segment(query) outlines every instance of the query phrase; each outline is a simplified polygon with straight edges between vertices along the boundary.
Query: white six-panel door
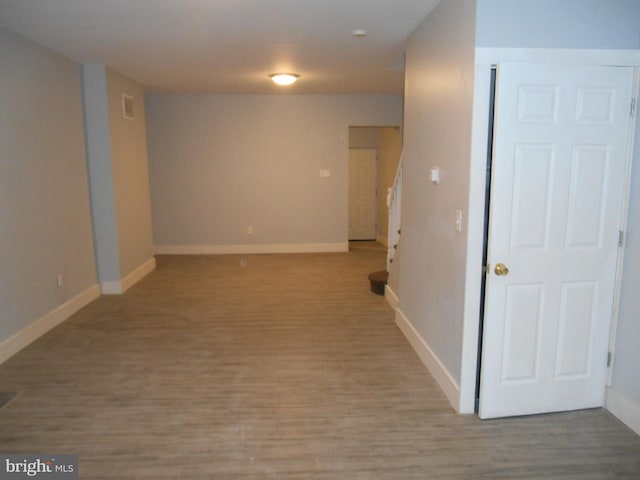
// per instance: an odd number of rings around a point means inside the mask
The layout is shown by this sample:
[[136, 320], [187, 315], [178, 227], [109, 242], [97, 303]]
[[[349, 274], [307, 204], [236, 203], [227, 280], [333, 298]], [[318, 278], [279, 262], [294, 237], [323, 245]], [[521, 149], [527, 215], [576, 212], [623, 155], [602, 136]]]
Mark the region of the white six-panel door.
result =
[[612, 311], [620, 226], [622, 220], [628, 159], [628, 146], [633, 77], [632, 68], [516, 64], [498, 66], [488, 254], [479, 415], [483, 418], [539, 413], [603, 406], [609, 333]]
[[377, 218], [377, 149], [349, 149], [349, 240], [371, 240], [377, 238], [377, 230], [376, 226]]

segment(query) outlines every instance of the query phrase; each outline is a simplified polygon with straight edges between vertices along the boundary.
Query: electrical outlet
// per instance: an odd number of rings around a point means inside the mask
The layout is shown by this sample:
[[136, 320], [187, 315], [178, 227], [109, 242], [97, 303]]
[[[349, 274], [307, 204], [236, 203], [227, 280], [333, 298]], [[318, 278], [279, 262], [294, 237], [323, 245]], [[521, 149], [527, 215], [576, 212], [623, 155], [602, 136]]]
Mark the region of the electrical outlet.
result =
[[460, 210], [456, 210], [456, 220], [455, 225], [457, 233], [458, 232], [462, 232], [462, 211]]
[[254, 233], [254, 228], [251, 226], [250, 225], [247, 229], [248, 236], [249, 235], [253, 235]]

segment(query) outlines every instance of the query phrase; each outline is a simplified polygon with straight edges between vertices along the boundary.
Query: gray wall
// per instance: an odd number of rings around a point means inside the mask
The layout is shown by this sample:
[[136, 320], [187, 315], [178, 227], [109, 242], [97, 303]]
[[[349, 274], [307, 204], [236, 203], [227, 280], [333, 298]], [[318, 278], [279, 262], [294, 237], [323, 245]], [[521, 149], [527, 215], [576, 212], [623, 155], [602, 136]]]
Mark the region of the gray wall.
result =
[[629, 49], [640, 48], [640, 1], [634, 0], [477, 0], [477, 47], [507, 47], [621, 49]]
[[[81, 73], [78, 65], [14, 35], [0, 29], [0, 233], [0, 342], [96, 284], [96, 276], [88, 191], [83, 121]], [[57, 276], [60, 272], [63, 276], [63, 286], [57, 288]]]
[[111, 141], [109, 122], [109, 102], [107, 94], [107, 85], [106, 70], [104, 65], [83, 65], [83, 90], [87, 145], [88, 153], [87, 157], [91, 197], [93, 225], [98, 275], [100, 282], [119, 281], [121, 277], [119, 261], [117, 222], [115, 209]]
[[[398, 284], [399, 309], [439, 360], [454, 381], [460, 382], [466, 253], [466, 228], [461, 234], [455, 231], [455, 209], [465, 210], [468, 203], [475, 46], [475, 0], [448, 0], [441, 3], [411, 35], [408, 42], [406, 61], [402, 210], [402, 231], [399, 250]], [[435, 186], [430, 180], [430, 168], [440, 166], [441, 183]]]
[[[302, 244], [333, 244], [347, 241], [348, 128], [355, 125], [397, 125], [401, 123], [402, 100], [400, 96], [339, 95], [335, 96], [276, 95], [148, 95], [146, 102], [154, 241], [157, 246], [186, 246]], [[319, 178], [319, 169], [330, 169], [330, 178]], [[254, 227], [254, 236], [247, 235], [248, 226]]]
[[[115, 293], [121, 290], [120, 282], [134, 271], [153, 258], [153, 254], [144, 104], [144, 91], [138, 84], [100, 65], [83, 65], [86, 125], [88, 148], [88, 158], [98, 272], [104, 291]], [[134, 97], [134, 120], [123, 118], [122, 94]], [[117, 287], [105, 287], [109, 282]]]
[[[125, 277], [153, 258], [153, 249], [146, 128], [146, 122], [143, 87], [107, 68], [107, 83], [109, 127], [111, 142], [113, 181], [119, 255], [120, 276]], [[122, 94], [133, 97], [135, 117], [133, 120], [124, 118], [122, 107]]]
[[370, 126], [368, 127], [349, 127], [349, 148], [374, 148], [378, 149], [381, 141], [381, 127]]

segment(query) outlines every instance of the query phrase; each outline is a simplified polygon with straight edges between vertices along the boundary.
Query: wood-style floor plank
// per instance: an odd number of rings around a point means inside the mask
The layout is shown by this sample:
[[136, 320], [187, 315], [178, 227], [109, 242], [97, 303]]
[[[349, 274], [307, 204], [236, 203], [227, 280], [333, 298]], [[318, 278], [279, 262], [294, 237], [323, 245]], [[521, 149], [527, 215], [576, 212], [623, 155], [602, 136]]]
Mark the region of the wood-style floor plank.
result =
[[370, 293], [366, 274], [385, 268], [384, 248], [370, 243], [355, 243], [350, 253], [280, 255], [160, 256], [157, 269], [122, 296], [104, 296], [0, 366], [0, 391], [15, 391], [18, 395], [0, 410], [0, 453], [66, 453], [79, 455], [81, 479], [398, 479], [640, 479], [640, 438], [603, 409], [487, 421], [456, 414], [395, 325], [393, 313], [383, 298]]

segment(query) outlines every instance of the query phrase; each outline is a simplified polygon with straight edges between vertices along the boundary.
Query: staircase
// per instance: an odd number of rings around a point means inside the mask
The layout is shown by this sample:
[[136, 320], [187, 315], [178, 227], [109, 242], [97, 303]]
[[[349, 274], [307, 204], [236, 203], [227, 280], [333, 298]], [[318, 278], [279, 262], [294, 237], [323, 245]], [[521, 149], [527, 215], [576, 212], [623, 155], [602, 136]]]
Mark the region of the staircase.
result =
[[384, 295], [390, 269], [393, 262], [398, 245], [401, 231], [400, 226], [400, 210], [402, 190], [402, 170], [403, 160], [401, 154], [396, 173], [394, 182], [392, 186], [388, 188], [387, 197], [387, 205], [389, 213], [388, 224], [388, 242], [386, 270], [382, 271], [373, 272], [368, 276], [371, 291], [378, 295]]
[[399, 242], [401, 231], [401, 213], [402, 183], [403, 155], [401, 154], [396, 172], [395, 179], [392, 187], [388, 188], [387, 199], [387, 206], [389, 211], [388, 220], [388, 240], [387, 263], [387, 272], [389, 272], [394, 259], [396, 250]]

